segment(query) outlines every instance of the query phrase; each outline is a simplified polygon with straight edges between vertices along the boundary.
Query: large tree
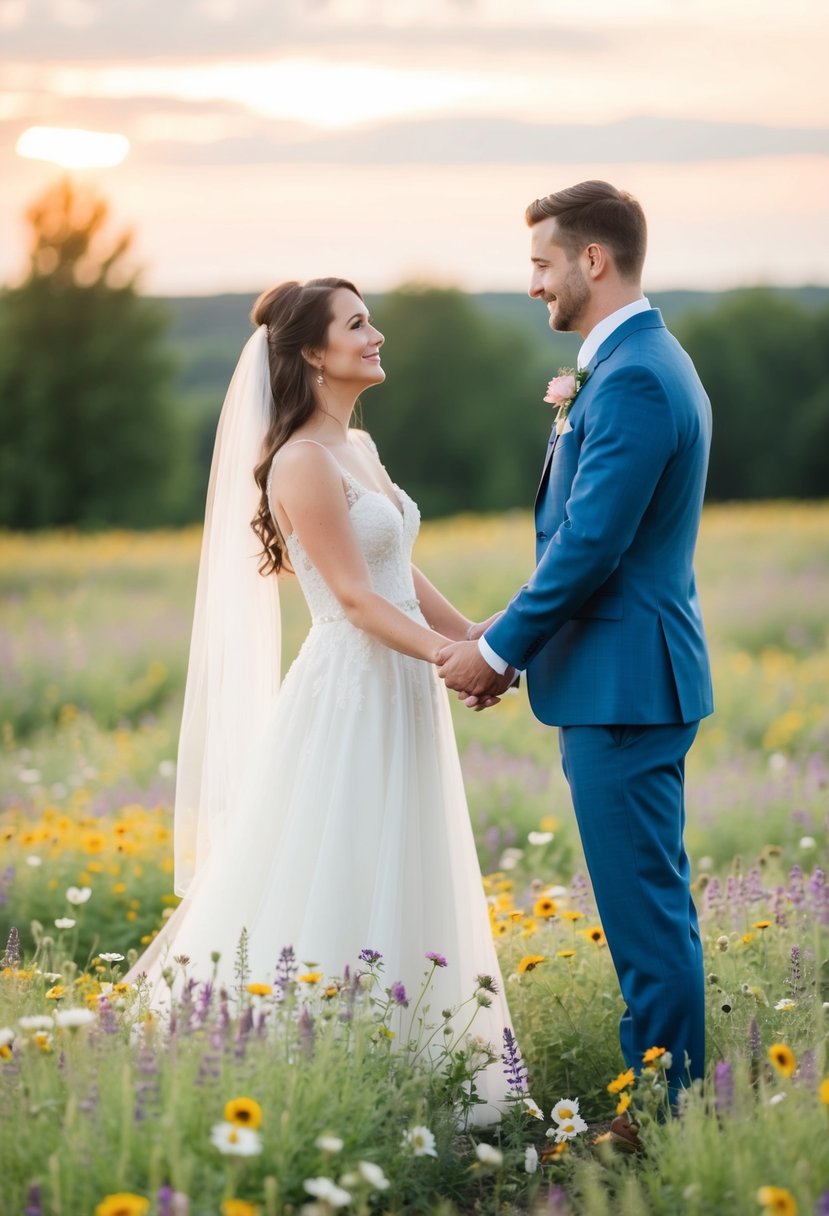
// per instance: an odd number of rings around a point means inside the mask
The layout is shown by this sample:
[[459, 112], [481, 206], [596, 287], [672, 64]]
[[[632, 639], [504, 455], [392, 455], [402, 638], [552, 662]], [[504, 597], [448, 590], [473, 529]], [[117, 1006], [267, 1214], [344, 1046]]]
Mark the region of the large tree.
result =
[[164, 339], [166, 320], [164, 312], [138, 295], [136, 273], [130, 266], [130, 233], [109, 235], [107, 202], [65, 180], [52, 187], [28, 209], [27, 218], [31, 233], [29, 268], [23, 283], [0, 294], [0, 524], [10, 527], [145, 525], [169, 519], [178, 495], [173, 479], [180, 449], [177, 418], [171, 407], [169, 391], [171, 369]]

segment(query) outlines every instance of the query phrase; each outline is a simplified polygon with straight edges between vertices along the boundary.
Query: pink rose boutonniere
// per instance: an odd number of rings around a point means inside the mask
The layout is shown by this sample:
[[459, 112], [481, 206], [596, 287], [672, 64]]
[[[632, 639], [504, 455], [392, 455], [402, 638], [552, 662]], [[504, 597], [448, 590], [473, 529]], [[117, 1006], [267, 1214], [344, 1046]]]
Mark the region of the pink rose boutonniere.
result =
[[564, 429], [566, 419], [579, 391], [590, 373], [585, 369], [581, 370], [560, 368], [557, 376], [549, 382], [544, 401], [557, 407], [555, 418], [556, 435], [560, 435]]

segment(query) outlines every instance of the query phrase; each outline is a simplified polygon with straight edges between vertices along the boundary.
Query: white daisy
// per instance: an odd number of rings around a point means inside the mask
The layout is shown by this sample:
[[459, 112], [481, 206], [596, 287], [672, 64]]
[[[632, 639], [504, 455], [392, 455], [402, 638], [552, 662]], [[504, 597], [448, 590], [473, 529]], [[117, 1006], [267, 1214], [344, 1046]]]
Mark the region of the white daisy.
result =
[[63, 1029], [77, 1029], [96, 1021], [96, 1015], [92, 1010], [80, 1008], [69, 1008], [56, 1012], [54, 1016], [54, 1022], [57, 1027]]
[[227, 1121], [214, 1125], [211, 1134], [211, 1144], [225, 1155], [238, 1156], [244, 1157], [257, 1155], [262, 1152], [263, 1145], [260, 1137], [254, 1129], [236, 1125]]
[[552, 1119], [557, 1123], [569, 1122], [574, 1118], [579, 1116], [579, 1098], [574, 1099], [562, 1099], [557, 1102], [552, 1110], [551, 1115]]
[[74, 928], [76, 924], [76, 920], [69, 917], [62, 917], [56, 919], [54, 922], [55, 927], [61, 930], [68, 930]]
[[500, 1167], [503, 1162], [503, 1156], [502, 1152], [493, 1146], [486, 1143], [480, 1143], [476, 1145], [476, 1155], [478, 1159], [482, 1164], [491, 1165], [495, 1167]]
[[71, 886], [65, 891], [65, 896], [68, 902], [75, 906], [79, 906], [87, 902], [90, 898], [92, 894], [92, 889], [86, 886], [81, 888], [75, 886]]
[[327, 1153], [338, 1153], [343, 1149], [344, 1142], [341, 1138], [329, 1133], [323, 1133], [315, 1140], [315, 1146]]
[[363, 1179], [371, 1186], [373, 1190], [385, 1190], [390, 1186], [390, 1182], [386, 1177], [381, 1167], [374, 1163], [361, 1160], [358, 1164], [358, 1170]]
[[335, 1208], [347, 1206], [351, 1201], [351, 1196], [349, 1192], [336, 1184], [333, 1180], [325, 1177], [318, 1177], [304, 1180], [304, 1189], [310, 1194]]
[[411, 1147], [414, 1156], [430, 1155], [437, 1158], [435, 1137], [431, 1130], [424, 1126], [416, 1126], [411, 1128], [404, 1134], [403, 1141], [404, 1146]]

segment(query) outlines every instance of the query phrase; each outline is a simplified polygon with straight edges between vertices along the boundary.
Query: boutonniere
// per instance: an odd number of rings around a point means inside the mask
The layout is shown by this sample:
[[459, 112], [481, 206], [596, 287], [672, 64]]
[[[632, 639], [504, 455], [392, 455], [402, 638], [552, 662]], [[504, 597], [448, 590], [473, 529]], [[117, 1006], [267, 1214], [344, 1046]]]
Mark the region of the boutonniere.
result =
[[557, 407], [555, 418], [555, 428], [557, 436], [563, 432], [566, 419], [579, 392], [588, 377], [589, 373], [587, 369], [578, 370], [570, 368], [561, 368], [556, 377], [549, 382], [544, 401]]

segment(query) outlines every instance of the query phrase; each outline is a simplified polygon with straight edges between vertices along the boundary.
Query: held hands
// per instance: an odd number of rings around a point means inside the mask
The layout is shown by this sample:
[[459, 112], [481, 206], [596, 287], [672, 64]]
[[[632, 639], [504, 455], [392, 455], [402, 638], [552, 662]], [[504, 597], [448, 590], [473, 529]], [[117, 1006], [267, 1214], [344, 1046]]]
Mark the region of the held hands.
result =
[[[497, 703], [501, 695], [514, 683], [515, 671], [510, 668], [502, 676], [495, 672], [483, 658], [475, 641], [470, 640], [450, 644], [442, 648], [437, 655], [438, 674], [443, 678], [448, 688], [457, 691], [466, 705], [477, 710]], [[481, 628], [481, 633], [487, 628], [490, 622]]]

